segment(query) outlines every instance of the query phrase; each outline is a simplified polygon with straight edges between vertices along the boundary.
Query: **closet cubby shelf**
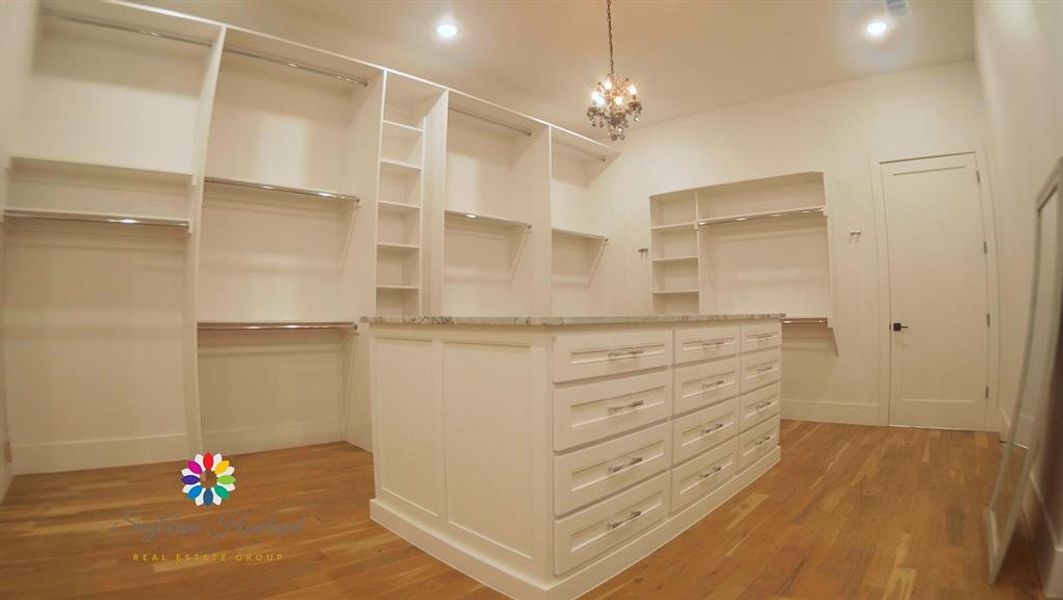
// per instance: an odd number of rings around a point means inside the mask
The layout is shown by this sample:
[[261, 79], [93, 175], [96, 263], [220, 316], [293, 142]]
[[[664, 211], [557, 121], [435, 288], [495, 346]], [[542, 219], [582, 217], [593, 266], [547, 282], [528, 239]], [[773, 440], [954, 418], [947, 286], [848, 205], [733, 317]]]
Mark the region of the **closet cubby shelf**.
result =
[[773, 211], [769, 211], [743, 214], [725, 217], [717, 217], [697, 220], [697, 225], [702, 226], [730, 223], [734, 223], [785, 217], [815, 214], [823, 215], [824, 206], [812, 206], [798, 208]]
[[530, 223], [512, 219], [468, 212], [451, 210], [445, 210], [445, 215], [452, 218], [459, 219], [464, 222], [469, 223], [473, 223], [496, 227], [530, 230], [532, 226]]
[[389, 127], [401, 134], [413, 136], [423, 134], [423, 129], [419, 127], [385, 119], [383, 122], [384, 126]]
[[47, 209], [9, 207], [4, 209], [3, 214], [5, 218], [64, 221], [153, 226], [175, 228], [188, 230], [191, 222], [187, 219], [147, 216], [141, 215], [129, 215], [106, 213], [65, 211]]
[[694, 229], [696, 225], [696, 221], [687, 221], [683, 222], [652, 226], [650, 231], [680, 230], [681, 229]]
[[327, 190], [306, 188], [298, 188], [240, 180], [207, 176], [204, 180], [207, 185], [219, 185], [264, 191], [279, 194], [299, 195], [319, 199], [334, 200], [350, 202], [356, 205], [360, 204], [360, 198], [356, 196]]
[[686, 289], [684, 290], [657, 290], [652, 293], [655, 295], [696, 295], [700, 292], [696, 289]]
[[296, 321], [292, 322], [272, 321], [202, 321], [197, 323], [197, 329], [203, 331], [244, 331], [267, 330], [357, 330], [357, 324], [352, 321]]
[[421, 167], [416, 165], [405, 162], [390, 159], [382, 158], [380, 162], [383, 171], [398, 175], [413, 176], [419, 175], [421, 171]]
[[661, 257], [653, 258], [651, 262], [658, 263], [667, 263], [690, 262], [696, 262], [700, 258], [696, 255], [691, 255], [687, 256]]
[[552, 232], [557, 235], [561, 235], [565, 236], [583, 238], [603, 243], [608, 243], [609, 239], [608, 237], [603, 235], [583, 232], [555, 227], [556, 228], [552, 228]]
[[420, 205], [398, 202], [378, 200], [378, 206], [383, 209], [397, 211], [420, 211]]
[[413, 244], [398, 243], [386, 242], [378, 242], [377, 246], [381, 248], [398, 250], [411, 251], [419, 250], [420, 246]]

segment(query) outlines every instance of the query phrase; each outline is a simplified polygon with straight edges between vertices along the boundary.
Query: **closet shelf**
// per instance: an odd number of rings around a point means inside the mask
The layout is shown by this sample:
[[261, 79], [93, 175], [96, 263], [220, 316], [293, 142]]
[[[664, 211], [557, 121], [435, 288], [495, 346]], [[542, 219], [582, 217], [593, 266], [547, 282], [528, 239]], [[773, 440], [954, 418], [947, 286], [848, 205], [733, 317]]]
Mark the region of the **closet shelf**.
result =
[[695, 221], [687, 221], [685, 222], [668, 224], [662, 225], [652, 226], [650, 231], [663, 231], [667, 230], [690, 229], [695, 229]]
[[659, 290], [653, 291], [653, 295], [685, 295], [683, 294], [695, 295], [700, 292], [696, 289], [687, 289], [685, 290]]
[[784, 210], [749, 213], [725, 217], [721, 217], [697, 220], [699, 226], [741, 222], [791, 216], [796, 216], [810, 214], [823, 214], [824, 206], [811, 206]]
[[603, 243], [608, 243], [609, 239], [608, 237], [602, 235], [571, 230], [556, 227], [551, 229], [554, 234], [563, 235], [573, 237], [583, 238], [596, 241]]
[[419, 289], [419, 286], [412, 285], [390, 284], [377, 284], [376, 287], [379, 290], [409, 291], [415, 291]]
[[325, 329], [348, 330], [357, 330], [357, 325], [352, 321], [296, 322], [252, 321], [214, 321], [210, 322], [199, 322], [196, 327], [202, 331], [237, 331], [260, 330], [320, 330]]
[[260, 190], [276, 193], [298, 195], [316, 198], [351, 202], [357, 205], [361, 202], [359, 197], [326, 190], [306, 188], [296, 188], [284, 186], [258, 183], [247, 181], [207, 176], [204, 181], [209, 184]]
[[380, 161], [382, 170], [394, 174], [408, 176], [419, 175], [421, 172], [421, 167], [406, 162], [383, 158]]
[[423, 133], [423, 128], [418, 127], [384, 119], [383, 124], [387, 127], [391, 127], [396, 131], [406, 135], [414, 136], [415, 135], [419, 135]]
[[66, 221], [155, 226], [178, 228], [186, 230], [190, 229], [190, 221], [187, 219], [104, 213], [63, 211], [48, 209], [8, 207], [3, 212], [4, 218], [18, 218]]
[[380, 248], [399, 250], [410, 251], [415, 251], [420, 249], [420, 246], [413, 244], [398, 243], [386, 242], [378, 242], [377, 245]]
[[419, 211], [421, 206], [413, 204], [379, 200], [378, 204], [380, 208], [397, 211]]
[[531, 230], [531, 223], [506, 218], [487, 215], [453, 210], [446, 210], [444, 214], [448, 217], [458, 218], [465, 222], [473, 222], [487, 226]]
[[692, 255], [688, 256], [662, 257], [652, 259], [652, 262], [657, 263], [667, 263], [690, 262], [697, 262], [699, 258], [697, 255]]

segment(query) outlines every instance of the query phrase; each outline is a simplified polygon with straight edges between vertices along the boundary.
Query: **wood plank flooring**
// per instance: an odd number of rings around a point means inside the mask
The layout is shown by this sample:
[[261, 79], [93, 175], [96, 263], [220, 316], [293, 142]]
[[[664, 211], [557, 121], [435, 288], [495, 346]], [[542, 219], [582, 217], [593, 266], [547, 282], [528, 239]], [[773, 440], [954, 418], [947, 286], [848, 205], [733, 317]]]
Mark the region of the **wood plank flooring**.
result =
[[[17, 476], [0, 511], [0, 598], [294, 598], [487, 599], [501, 596], [427, 555], [369, 520], [367, 500], [373, 496], [372, 456], [352, 446], [341, 443], [231, 457], [238, 487], [221, 507], [201, 508], [180, 497], [179, 464], [169, 463], [58, 474]], [[982, 514], [990, 493], [999, 447], [992, 434], [869, 427], [784, 421], [781, 436], [784, 457], [777, 467], [682, 536], [585, 596], [596, 599], [906, 599], [1041, 598], [1026, 540], [1016, 540], [996, 587], [983, 583], [986, 566]]]

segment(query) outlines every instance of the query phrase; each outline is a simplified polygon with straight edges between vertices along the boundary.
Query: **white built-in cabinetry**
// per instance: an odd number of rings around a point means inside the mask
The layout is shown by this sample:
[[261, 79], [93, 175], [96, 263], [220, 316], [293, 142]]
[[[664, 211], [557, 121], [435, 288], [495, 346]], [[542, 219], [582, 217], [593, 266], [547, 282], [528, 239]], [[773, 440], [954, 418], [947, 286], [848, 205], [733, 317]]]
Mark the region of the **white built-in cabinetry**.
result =
[[575, 324], [549, 318], [506, 321], [480, 318], [411, 321], [380, 318], [368, 325], [372, 355], [375, 498], [370, 505], [373, 518], [452, 566], [516, 598], [574, 598], [626, 568], [688, 528], [778, 462], [781, 365], [781, 324], [773, 315], [747, 315], [752, 321], [715, 317], [580, 320]]
[[356, 319], [362, 315], [588, 313], [618, 312], [601, 265], [621, 258], [607, 240], [624, 230], [604, 218], [607, 195], [601, 176], [617, 153], [611, 148], [524, 115], [417, 78], [274, 37], [151, 8], [95, 1], [44, 0], [22, 26], [33, 32], [12, 134], [3, 147], [6, 387], [16, 468], [22, 473], [175, 459], [204, 449], [232, 453], [343, 439], [365, 444], [368, 416], [359, 412]]

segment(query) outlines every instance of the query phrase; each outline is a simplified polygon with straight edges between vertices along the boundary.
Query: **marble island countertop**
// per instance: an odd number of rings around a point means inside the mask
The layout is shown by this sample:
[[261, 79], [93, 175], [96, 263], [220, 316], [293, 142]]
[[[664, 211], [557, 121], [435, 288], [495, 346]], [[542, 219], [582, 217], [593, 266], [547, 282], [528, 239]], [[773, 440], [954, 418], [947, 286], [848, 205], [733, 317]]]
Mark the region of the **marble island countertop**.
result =
[[478, 325], [501, 326], [559, 326], [664, 323], [686, 323], [743, 320], [757, 320], [782, 319], [786, 315], [782, 313], [762, 313], [760, 314], [699, 314], [677, 315], [591, 316], [447, 316], [439, 315], [362, 317], [361, 321], [373, 325], [395, 324], [410, 325]]

